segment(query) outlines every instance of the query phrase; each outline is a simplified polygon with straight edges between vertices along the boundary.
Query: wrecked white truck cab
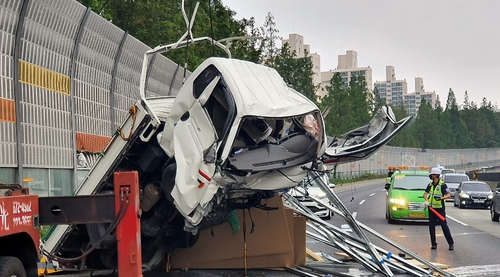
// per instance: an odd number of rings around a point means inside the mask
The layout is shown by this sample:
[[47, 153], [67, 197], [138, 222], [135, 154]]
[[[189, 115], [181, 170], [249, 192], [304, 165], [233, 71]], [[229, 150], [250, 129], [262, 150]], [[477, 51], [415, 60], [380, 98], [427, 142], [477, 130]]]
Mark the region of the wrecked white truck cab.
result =
[[[128, 116], [76, 191], [76, 195], [104, 194], [113, 192], [113, 173], [117, 171], [138, 171], [141, 193], [141, 234], [142, 258], [145, 270], [156, 268], [165, 255], [180, 247], [189, 247], [196, 243], [200, 230], [229, 221], [235, 209], [270, 209], [263, 200], [282, 194], [290, 188], [297, 186], [310, 170], [323, 169], [322, 163], [336, 164], [365, 159], [386, 143], [410, 121], [410, 117], [397, 121], [389, 106], [382, 107], [369, 123], [336, 138], [328, 137], [325, 133], [323, 117], [317, 106], [303, 95], [288, 86], [274, 69], [250, 62], [224, 58], [209, 58], [190, 75], [176, 97], [145, 98], [145, 71], [141, 80], [141, 99], [131, 108]], [[106, 233], [109, 224], [82, 224], [78, 225], [61, 225], [54, 227], [44, 245], [48, 252], [66, 257], [75, 257], [84, 251], [83, 246], [97, 244], [97, 249], [87, 256], [87, 261], [98, 261], [102, 268], [116, 268], [116, 238]], [[125, 140], [119, 133], [131, 134]], [[150, 63], [145, 58], [143, 69]]]
[[262, 198], [256, 195], [257, 190], [272, 192], [295, 186], [308, 172], [302, 166], [310, 169], [312, 165], [326, 150], [326, 139], [322, 117], [318, 107], [302, 94], [287, 86], [281, 77], [274, 69], [246, 61], [222, 58], [209, 58], [193, 72], [179, 92], [165, 124], [165, 128], [159, 136], [159, 144], [169, 157], [175, 160], [175, 183], [170, 183], [168, 178], [162, 184], [163, 192], [170, 193], [176, 207], [191, 225], [198, 225], [203, 218], [212, 208], [211, 202], [218, 190], [221, 190], [219, 197], [260, 202]]
[[[176, 43], [156, 47], [145, 52], [139, 87], [140, 99], [131, 107], [129, 114], [95, 162], [87, 175], [76, 190], [75, 195], [109, 194], [114, 192], [113, 174], [117, 171], [138, 171], [141, 196], [140, 239], [144, 272], [158, 267], [174, 249], [190, 247], [197, 242], [199, 230], [227, 222], [236, 222], [234, 210], [255, 208], [273, 210], [263, 200], [282, 194], [299, 184], [310, 170], [323, 170], [323, 163], [336, 164], [366, 159], [410, 122], [410, 117], [397, 121], [389, 106], [382, 107], [367, 124], [335, 138], [326, 136], [322, 114], [317, 106], [300, 93], [287, 86], [276, 70], [254, 63], [233, 59], [228, 47], [222, 44], [237, 39], [259, 39], [255, 37], [239, 37], [216, 40], [209, 37], [193, 38], [191, 30], [199, 3], [195, 5], [191, 19], [187, 18], [182, 0], [182, 12], [188, 29]], [[68, 262], [59, 266], [70, 268], [117, 269], [117, 241], [111, 224], [93, 224], [59, 225], [53, 227], [43, 245], [46, 252], [63, 257], [77, 257], [84, 253], [88, 253], [83, 261]], [[155, 55], [178, 48], [187, 47], [203, 41], [219, 47], [226, 52], [229, 58], [208, 58], [189, 76], [176, 96], [146, 97], [148, 70]], [[91, 246], [96, 249], [91, 252], [86, 251]]]

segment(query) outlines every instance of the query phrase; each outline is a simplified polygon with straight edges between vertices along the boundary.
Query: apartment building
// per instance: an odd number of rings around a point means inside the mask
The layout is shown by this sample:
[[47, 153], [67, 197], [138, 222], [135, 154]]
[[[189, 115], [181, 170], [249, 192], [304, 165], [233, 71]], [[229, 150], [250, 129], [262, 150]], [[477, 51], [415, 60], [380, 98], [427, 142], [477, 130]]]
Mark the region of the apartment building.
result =
[[321, 96], [326, 94], [326, 86], [329, 85], [332, 78], [337, 72], [341, 75], [343, 83], [347, 85], [350, 81], [352, 77], [361, 75], [365, 77], [366, 82], [368, 91], [371, 93], [373, 89], [372, 70], [369, 66], [367, 67], [358, 67], [358, 59], [357, 52], [352, 50], [348, 50], [345, 55], [338, 55], [338, 64], [337, 68], [327, 71], [321, 72], [321, 86], [318, 93]]
[[415, 94], [420, 95], [417, 108], [417, 112], [418, 111], [418, 107], [420, 107], [421, 99], [425, 99], [427, 103], [430, 103], [433, 108], [436, 108], [437, 95], [435, 91], [429, 92], [425, 91], [423, 82], [423, 78], [419, 77], [415, 77]]
[[437, 97], [435, 92], [426, 92], [424, 88], [423, 78], [419, 77], [415, 77], [415, 91], [412, 93], [408, 93], [407, 84], [406, 79], [402, 80], [397, 80], [395, 74], [395, 70], [393, 66], [386, 66], [386, 81], [376, 81], [374, 86], [378, 91], [381, 98], [386, 99], [386, 103], [395, 106], [404, 105], [407, 111], [410, 116], [416, 116], [420, 107], [422, 99], [425, 99], [427, 103], [430, 103], [432, 107], [435, 107], [436, 99]]
[[312, 53], [310, 49], [310, 45], [304, 43], [304, 36], [297, 34], [289, 34], [289, 39], [282, 39], [282, 45], [285, 45], [285, 43], [288, 43], [289, 47], [292, 52], [295, 51], [297, 58], [301, 58], [305, 57], [305, 52], [311, 59], [313, 67], [312, 70], [314, 74], [313, 77], [313, 84], [318, 85], [321, 83], [320, 55], [316, 53]]
[[386, 100], [386, 103], [395, 106], [404, 105], [409, 115], [416, 116], [423, 98], [434, 108], [436, 104], [437, 97], [435, 92], [426, 92], [423, 83], [423, 78], [419, 77], [415, 78], [415, 92], [408, 92], [408, 84], [406, 79], [400, 80], [396, 78], [394, 66], [386, 66], [386, 77], [384, 81], [377, 81], [373, 83], [371, 67], [358, 67], [358, 55], [356, 51], [348, 50], [345, 55], [339, 55], [337, 68], [321, 72], [320, 63], [320, 55], [316, 53], [311, 53], [309, 44], [304, 44], [304, 36], [297, 34], [289, 34], [289, 38], [281, 40], [283, 44], [288, 43], [291, 51], [295, 51], [298, 58], [305, 57], [306, 52], [311, 59], [313, 64], [313, 84], [320, 85], [317, 94], [319, 98], [324, 97], [327, 93], [326, 89], [335, 73], [339, 73], [344, 84], [348, 85], [352, 77], [361, 75], [365, 77], [368, 92], [372, 92], [375, 87], [378, 90], [380, 97]]
[[408, 94], [407, 87], [407, 83], [406, 79], [402, 80], [397, 80], [395, 74], [395, 70], [393, 66], [386, 66], [386, 81], [376, 81], [374, 86], [378, 91], [381, 98], [386, 99], [386, 103], [396, 106], [402, 105], [404, 102], [404, 95]]

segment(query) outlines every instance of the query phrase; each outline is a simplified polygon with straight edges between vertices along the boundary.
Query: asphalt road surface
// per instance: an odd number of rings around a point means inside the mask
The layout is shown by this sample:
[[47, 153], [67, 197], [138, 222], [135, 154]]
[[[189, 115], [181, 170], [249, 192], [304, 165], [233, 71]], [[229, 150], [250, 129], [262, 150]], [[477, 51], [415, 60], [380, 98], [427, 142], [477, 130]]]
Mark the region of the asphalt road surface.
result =
[[[500, 222], [491, 222], [488, 209], [461, 209], [454, 207], [452, 202], [447, 202], [448, 223], [455, 241], [455, 251], [449, 251], [439, 225], [436, 230], [438, 245], [438, 250], [431, 250], [427, 223], [410, 223], [388, 224], [385, 214], [386, 193], [384, 189], [384, 180], [380, 180], [360, 182], [336, 187], [335, 192], [355, 219], [387, 237], [398, 244], [426, 260], [434, 263], [445, 264], [449, 268], [445, 270], [459, 277], [481, 277], [500, 276]], [[242, 276], [261, 277], [281, 277], [304, 276], [281, 270], [250, 270], [246, 273], [242, 270], [192, 270], [188, 271], [176, 270], [167, 274], [163, 272], [146, 272], [143, 277], [238, 277]], [[331, 276], [349, 276], [356, 277], [381, 276], [385, 275], [372, 273], [355, 262], [339, 265], [323, 263], [319, 265], [309, 261], [309, 264], [331, 271]], [[317, 253], [321, 252], [335, 256], [335, 253], [341, 251], [308, 238], [307, 247]], [[368, 233], [367, 234], [372, 243], [396, 254], [399, 250], [380, 239]], [[327, 222], [339, 227], [346, 224], [343, 218], [337, 215]], [[117, 276], [115, 272], [92, 273], [91, 276]], [[68, 277], [86, 277], [90, 275], [83, 272], [79, 274], [64, 275]], [[395, 276], [401, 277], [410, 275], [395, 274]], [[325, 273], [319, 276], [329, 276]]]
[[[435, 263], [448, 265], [448, 271], [457, 276], [500, 276], [500, 222], [491, 221], [488, 209], [473, 208], [461, 209], [454, 207], [452, 202], [447, 202], [446, 207], [448, 224], [455, 242], [455, 251], [449, 251], [448, 246], [440, 227], [436, 227], [436, 231], [438, 246], [437, 250], [430, 250], [430, 241], [427, 223], [408, 223], [388, 224], [385, 214], [386, 193], [384, 189], [384, 180], [356, 183], [336, 188], [336, 193], [355, 219], [394, 241], [400, 245], [428, 261]], [[307, 243], [309, 248], [315, 252], [322, 252], [334, 255], [338, 250], [308, 238]], [[396, 254], [399, 250], [369, 233], [368, 237], [374, 244]], [[328, 222], [339, 227], [347, 223], [339, 216], [335, 216]]]

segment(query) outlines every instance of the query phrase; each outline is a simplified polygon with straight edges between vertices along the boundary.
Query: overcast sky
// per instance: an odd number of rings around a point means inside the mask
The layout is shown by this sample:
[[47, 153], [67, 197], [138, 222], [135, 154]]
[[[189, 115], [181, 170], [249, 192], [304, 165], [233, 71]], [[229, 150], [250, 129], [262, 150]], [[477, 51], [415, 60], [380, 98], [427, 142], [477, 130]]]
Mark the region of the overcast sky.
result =
[[273, 15], [281, 38], [288, 38], [288, 34], [295, 33], [304, 36], [304, 44], [309, 44], [312, 53], [318, 53], [321, 58], [321, 71], [337, 68], [338, 55], [343, 55], [348, 49], [358, 52], [358, 67], [371, 66], [373, 73], [373, 81], [385, 81], [385, 66], [390, 65], [395, 67], [396, 80], [406, 79], [408, 84], [408, 92], [415, 92], [415, 77], [423, 77], [425, 91], [435, 91], [439, 96], [444, 108], [450, 87], [454, 91], [458, 104], [462, 104], [466, 90], [470, 99], [480, 105], [484, 96], [494, 104], [500, 105], [500, 0], [378, 0], [374, 1], [358, 0], [222, 0], [225, 5], [236, 12], [236, 19], [255, 17], [257, 26], [262, 26], [268, 11]]

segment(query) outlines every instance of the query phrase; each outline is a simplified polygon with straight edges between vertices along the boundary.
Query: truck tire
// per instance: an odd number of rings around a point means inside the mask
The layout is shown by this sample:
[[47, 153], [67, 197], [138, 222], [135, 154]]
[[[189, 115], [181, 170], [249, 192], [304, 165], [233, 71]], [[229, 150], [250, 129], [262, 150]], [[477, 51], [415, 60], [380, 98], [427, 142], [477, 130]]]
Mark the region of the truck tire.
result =
[[174, 200], [171, 194], [175, 185], [176, 169], [176, 163], [173, 163], [164, 168], [163, 173], [162, 171], [161, 187], [168, 201], [173, 204]]
[[1, 256], [0, 259], [0, 277], [27, 277], [26, 272], [22, 263], [17, 257], [9, 256]]

